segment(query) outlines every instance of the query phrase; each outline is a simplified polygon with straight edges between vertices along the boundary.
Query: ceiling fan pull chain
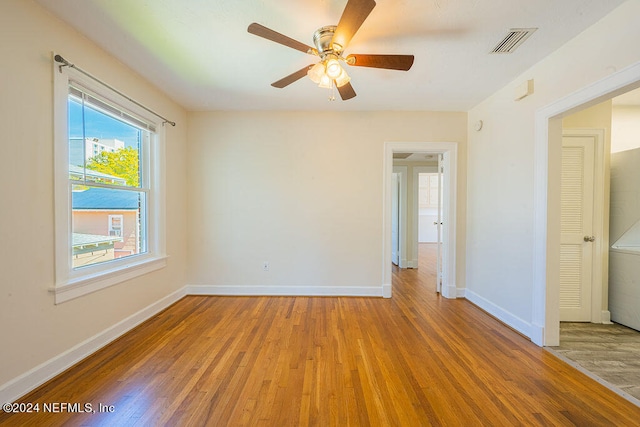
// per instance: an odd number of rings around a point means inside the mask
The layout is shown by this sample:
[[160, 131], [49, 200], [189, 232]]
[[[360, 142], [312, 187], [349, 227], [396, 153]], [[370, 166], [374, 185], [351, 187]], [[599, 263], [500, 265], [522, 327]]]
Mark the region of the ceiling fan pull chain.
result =
[[335, 96], [335, 91], [336, 85], [335, 87], [335, 82], [333, 82], [331, 88], [331, 94], [329, 98], [327, 99], [330, 101], [335, 101], [336, 97]]

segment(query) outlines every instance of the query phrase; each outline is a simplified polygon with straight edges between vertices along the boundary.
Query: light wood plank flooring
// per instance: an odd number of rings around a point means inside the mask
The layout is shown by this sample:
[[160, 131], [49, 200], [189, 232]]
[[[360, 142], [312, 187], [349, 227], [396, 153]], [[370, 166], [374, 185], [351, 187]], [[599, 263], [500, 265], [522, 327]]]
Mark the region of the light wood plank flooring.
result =
[[448, 300], [437, 296], [431, 268], [423, 266], [416, 270], [393, 270], [393, 298], [231, 297], [188, 296], [182, 300], [20, 400], [43, 403], [62, 402], [113, 405], [113, 412], [74, 414], [64, 413], [0, 414], [0, 425], [49, 426], [69, 425], [144, 426], [258, 425], [271, 426], [512, 426], [523, 425], [634, 426], [640, 419], [640, 409], [492, 318], [464, 299]]

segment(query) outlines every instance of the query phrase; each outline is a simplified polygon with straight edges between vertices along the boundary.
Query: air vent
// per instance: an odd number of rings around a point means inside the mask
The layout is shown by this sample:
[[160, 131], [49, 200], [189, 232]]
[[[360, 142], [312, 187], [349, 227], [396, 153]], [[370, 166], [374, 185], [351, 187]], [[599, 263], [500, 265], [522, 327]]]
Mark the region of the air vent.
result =
[[496, 46], [490, 53], [512, 53], [518, 47], [538, 29], [536, 28], [512, 28], [502, 41], [499, 42]]

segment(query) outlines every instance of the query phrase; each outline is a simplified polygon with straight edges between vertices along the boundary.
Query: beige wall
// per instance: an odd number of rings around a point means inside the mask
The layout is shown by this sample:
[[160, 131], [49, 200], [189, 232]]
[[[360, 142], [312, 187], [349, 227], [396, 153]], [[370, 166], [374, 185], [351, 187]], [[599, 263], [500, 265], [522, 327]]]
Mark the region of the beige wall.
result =
[[607, 140], [605, 147], [607, 150], [611, 144], [612, 108], [612, 100], [608, 100], [574, 113], [563, 118], [562, 121], [563, 129], [578, 128], [593, 128], [604, 129]]
[[[191, 207], [189, 221], [189, 284], [238, 287], [247, 286], [265, 286], [273, 291], [281, 288], [336, 287], [365, 288], [382, 286], [383, 204], [383, 147], [385, 142], [459, 142], [458, 243], [459, 262], [463, 267], [465, 210], [466, 113], [390, 112], [330, 113], [280, 112], [211, 112], [189, 114], [189, 194]], [[262, 261], [270, 261], [270, 272], [262, 271]], [[464, 284], [464, 274], [458, 274], [458, 284]]]
[[[4, 59], [0, 72], [0, 116], [2, 124], [0, 167], [0, 201], [1, 205], [0, 222], [0, 323], [4, 329], [0, 346], [0, 386], [81, 343], [184, 286], [186, 253], [186, 112], [147, 82], [30, 0], [3, 0], [0, 4], [0, 50]], [[168, 266], [158, 271], [59, 305], [54, 305], [54, 295], [48, 291], [54, 284], [53, 114], [52, 60], [50, 53], [54, 50], [79, 66], [118, 88], [142, 103], [176, 121], [178, 126], [166, 128], [167, 251], [169, 255]]]
[[[640, 61], [640, 52], [635, 44], [640, 38], [640, 28], [637, 24], [637, 18], [640, 14], [640, 1], [630, 0], [530, 69], [499, 91], [469, 111], [469, 124], [484, 120], [484, 128], [477, 132], [469, 125], [468, 157], [467, 292], [487, 308], [525, 329], [531, 324], [533, 310], [533, 282], [535, 217], [534, 192], [535, 148], [535, 119], [537, 111], [628, 66]], [[528, 79], [535, 80], [535, 93], [520, 101], [514, 101], [514, 89]], [[550, 148], [549, 168], [553, 177], [559, 177], [558, 145]], [[559, 209], [558, 198], [554, 194], [549, 226], [555, 228]], [[560, 244], [554, 233], [548, 247], [553, 248]], [[560, 185], [555, 178], [548, 184], [552, 191]]]
[[612, 119], [611, 152], [614, 153], [634, 149], [640, 147], [640, 106], [622, 105], [613, 105]]

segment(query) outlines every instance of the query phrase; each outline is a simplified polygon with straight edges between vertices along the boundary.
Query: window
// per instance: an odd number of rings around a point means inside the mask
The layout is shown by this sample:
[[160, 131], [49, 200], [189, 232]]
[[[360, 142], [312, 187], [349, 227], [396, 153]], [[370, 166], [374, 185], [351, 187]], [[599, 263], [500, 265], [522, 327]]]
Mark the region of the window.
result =
[[162, 228], [163, 209], [160, 181], [161, 136], [156, 132], [157, 124], [140, 113], [134, 104], [96, 83], [89, 82], [73, 70], [55, 67], [55, 116], [56, 136], [55, 140], [56, 162], [56, 285], [54, 290], [57, 304], [165, 266]]

